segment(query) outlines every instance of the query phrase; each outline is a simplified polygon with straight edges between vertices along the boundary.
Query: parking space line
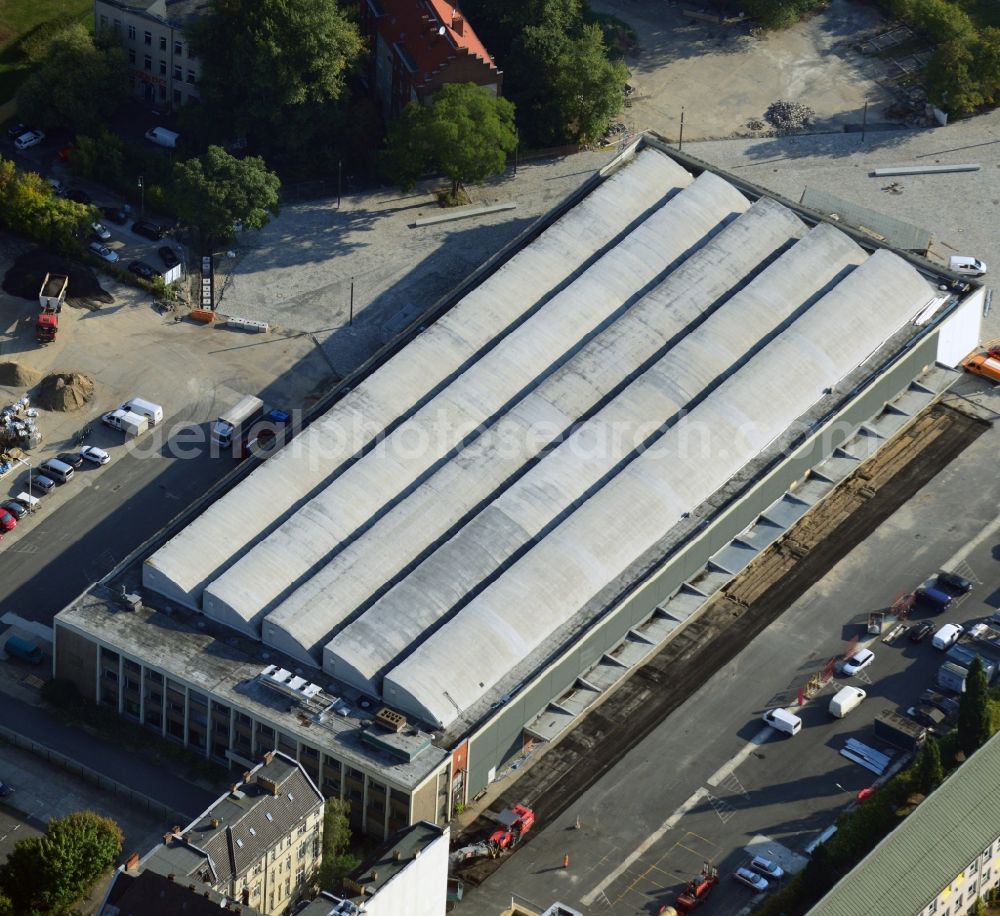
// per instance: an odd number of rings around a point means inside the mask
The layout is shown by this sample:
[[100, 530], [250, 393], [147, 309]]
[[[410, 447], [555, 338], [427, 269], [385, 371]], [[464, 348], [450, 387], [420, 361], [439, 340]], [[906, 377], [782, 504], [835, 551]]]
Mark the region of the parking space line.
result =
[[1000, 529], [1000, 515], [991, 522], [991, 523], [984, 527], [976, 537], [966, 543], [948, 560], [941, 565], [941, 568], [947, 570], [953, 570], [959, 563], [963, 562], [968, 555], [985, 541], [996, 534]]
[[745, 744], [743, 748], [713, 774], [707, 781], [707, 785], [717, 786], [724, 780], [762, 744], [767, 741], [773, 731], [770, 726], [765, 726]]
[[586, 906], [591, 906], [604, 889], [619, 877], [652, 846], [679, 822], [681, 818], [699, 803], [709, 792], [700, 786], [664, 823], [648, 837], [593, 889], [581, 898], [581, 902]]

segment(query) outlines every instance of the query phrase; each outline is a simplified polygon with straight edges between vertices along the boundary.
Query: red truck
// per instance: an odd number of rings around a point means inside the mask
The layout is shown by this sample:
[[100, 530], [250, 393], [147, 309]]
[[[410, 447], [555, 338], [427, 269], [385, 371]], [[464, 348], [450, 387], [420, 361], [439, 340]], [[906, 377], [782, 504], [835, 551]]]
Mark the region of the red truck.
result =
[[55, 340], [58, 332], [58, 315], [61, 310], [68, 286], [68, 276], [46, 273], [39, 294], [40, 311], [37, 317], [35, 327], [36, 341], [40, 343], [49, 343]]

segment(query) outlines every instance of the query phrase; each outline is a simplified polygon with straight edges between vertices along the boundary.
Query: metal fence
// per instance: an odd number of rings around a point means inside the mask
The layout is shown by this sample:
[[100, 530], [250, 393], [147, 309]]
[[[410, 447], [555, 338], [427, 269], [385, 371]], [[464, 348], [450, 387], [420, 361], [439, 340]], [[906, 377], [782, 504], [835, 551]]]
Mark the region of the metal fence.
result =
[[175, 809], [130, 788], [62, 754], [0, 725], [0, 739], [14, 747], [26, 750], [72, 774], [82, 777], [102, 789], [109, 790], [140, 806], [145, 810], [167, 820], [176, 821], [177, 813]]

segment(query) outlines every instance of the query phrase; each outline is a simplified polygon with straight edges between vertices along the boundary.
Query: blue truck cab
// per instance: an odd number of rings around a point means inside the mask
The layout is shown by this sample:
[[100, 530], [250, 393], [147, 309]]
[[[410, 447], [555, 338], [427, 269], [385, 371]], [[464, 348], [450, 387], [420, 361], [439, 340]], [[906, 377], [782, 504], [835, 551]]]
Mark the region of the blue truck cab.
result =
[[43, 660], [43, 654], [41, 648], [35, 643], [17, 636], [12, 636], [7, 639], [5, 646], [5, 652], [10, 656], [32, 664], [40, 664]]

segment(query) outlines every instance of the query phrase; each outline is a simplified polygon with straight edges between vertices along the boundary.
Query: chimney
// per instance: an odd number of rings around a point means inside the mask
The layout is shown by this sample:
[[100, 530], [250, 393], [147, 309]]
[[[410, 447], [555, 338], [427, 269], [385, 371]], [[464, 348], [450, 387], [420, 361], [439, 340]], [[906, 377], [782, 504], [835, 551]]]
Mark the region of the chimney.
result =
[[393, 861], [399, 862], [401, 858], [401, 853], [398, 849], [393, 852]]
[[239, 783], [235, 783], [237, 784], [231, 784], [231, 786], [230, 790], [231, 794], [235, 794], [239, 789]]
[[263, 759], [265, 765], [268, 765], [273, 761], [274, 757], [274, 750], [265, 753]]
[[125, 866], [127, 871], [135, 870], [139, 864], [139, 855], [137, 852], [133, 852], [126, 861]]
[[217, 817], [213, 817], [210, 822], [213, 829], [218, 829], [220, 825], [220, 821]]
[[196, 886], [192, 883], [193, 884], [189, 884], [188, 888], [192, 893], [196, 892]]
[[171, 873], [170, 872], [167, 876], [167, 880], [172, 882], [175, 881], [175, 874]]
[[181, 838], [185, 843], [189, 843], [191, 839], [191, 834], [189, 833], [184, 833]]
[[452, 29], [461, 36], [463, 34], [464, 18], [460, 13], [455, 10], [452, 17]]
[[249, 781], [251, 777], [251, 772], [249, 771], [245, 771], [242, 778], [242, 782], [245, 783]]

